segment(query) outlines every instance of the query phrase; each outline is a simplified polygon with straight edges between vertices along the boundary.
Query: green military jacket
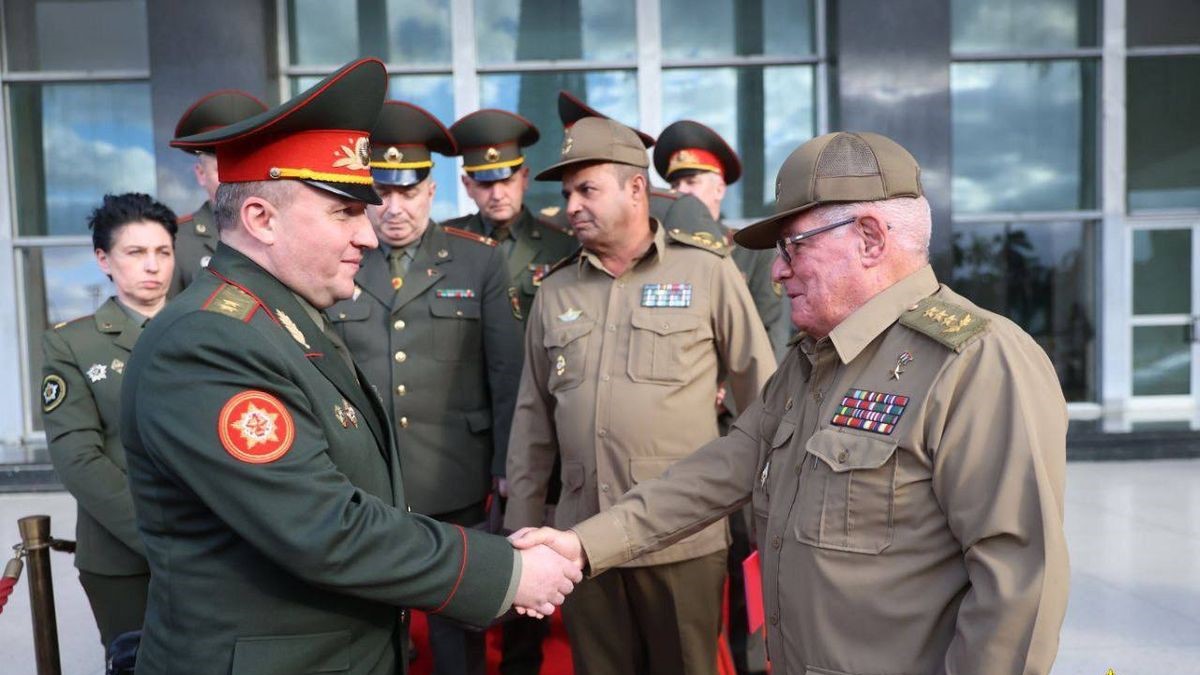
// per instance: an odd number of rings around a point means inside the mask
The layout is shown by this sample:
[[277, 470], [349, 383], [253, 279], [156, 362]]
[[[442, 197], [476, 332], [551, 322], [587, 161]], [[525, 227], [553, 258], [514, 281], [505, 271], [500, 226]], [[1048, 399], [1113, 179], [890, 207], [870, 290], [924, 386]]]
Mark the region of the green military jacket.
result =
[[139, 673], [291, 675], [298, 672], [397, 673], [406, 669], [405, 607], [415, 607], [480, 626], [499, 614], [513, 571], [515, 556], [506, 540], [407, 512], [399, 461], [385, 409], [361, 371], [354, 372], [288, 288], [241, 253], [221, 244], [205, 273], [148, 325], [129, 364], [122, 392], [122, 437], [128, 453], [131, 486], [151, 570], [150, 596], [138, 660]]
[[713, 218], [707, 207], [694, 196], [666, 190], [652, 189], [650, 200], [650, 215], [660, 221], [668, 231], [677, 229], [690, 234], [707, 233], [718, 241], [723, 239], [725, 231], [723, 226]]
[[515, 292], [510, 285], [503, 255], [490, 238], [430, 223], [398, 291], [393, 289], [389, 264], [382, 249], [369, 250], [358, 273], [354, 297], [337, 303], [326, 310], [337, 331], [372, 384], [389, 405], [405, 475], [405, 494], [411, 507], [420, 514], [441, 515], [483, 502], [490, 491], [492, 476], [504, 476], [507, 444], [523, 358], [523, 326], [514, 313]]
[[[555, 263], [573, 253], [579, 246], [578, 242], [570, 233], [569, 225], [560, 225], [548, 218], [536, 216], [523, 206], [519, 217], [511, 228], [512, 244], [506, 247], [508, 275], [517, 289], [522, 321], [527, 316], [535, 294], [545, 275]], [[458, 228], [484, 235], [489, 234], [481, 216], [478, 212], [472, 215], [461, 217], [447, 222], [445, 226]]]
[[210, 202], [206, 201], [200, 208], [190, 215], [179, 218], [178, 229], [175, 240], [175, 266], [170, 291], [172, 297], [192, 283], [198, 274], [208, 263], [215, 252], [219, 238], [214, 214]]
[[120, 390], [130, 353], [143, 328], [111, 297], [94, 314], [55, 327], [44, 335], [45, 360], [41, 390], [44, 422], [51, 459], [62, 482], [78, 502], [75, 564], [80, 570], [103, 575], [131, 575], [149, 572], [142, 543], [137, 531], [133, 503], [126, 474], [126, 458], [119, 434]]

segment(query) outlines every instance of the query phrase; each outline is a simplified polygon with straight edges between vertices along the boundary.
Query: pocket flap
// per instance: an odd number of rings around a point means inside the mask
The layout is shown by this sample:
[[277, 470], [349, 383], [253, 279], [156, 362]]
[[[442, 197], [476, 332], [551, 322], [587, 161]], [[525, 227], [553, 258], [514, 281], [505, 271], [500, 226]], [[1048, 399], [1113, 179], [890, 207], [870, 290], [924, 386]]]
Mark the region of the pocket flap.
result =
[[584, 466], [578, 462], [564, 462], [562, 465], [562, 479], [563, 487], [567, 489], [579, 489], [583, 487], [585, 480]]
[[465, 412], [465, 416], [468, 428], [474, 433], [479, 433], [492, 428], [492, 414], [490, 409], [479, 409]]
[[771, 448], [778, 449], [789, 443], [794, 433], [795, 427], [795, 422], [788, 420], [781, 420], [772, 438], [771, 444]]
[[351, 637], [349, 631], [336, 631], [327, 633], [281, 636], [268, 636], [240, 638], [235, 643], [231, 671], [233, 675], [253, 674], [258, 675], [293, 673], [320, 673], [349, 671], [350, 667], [350, 645]]
[[333, 305], [327, 310], [327, 314], [332, 322], [336, 323], [346, 321], [361, 321], [370, 317], [370, 302], [366, 301], [355, 301], [343, 300]]
[[436, 299], [430, 303], [431, 314], [436, 317], [443, 318], [479, 319], [481, 315], [481, 308], [478, 302], [470, 300]]
[[587, 320], [581, 318], [569, 323], [558, 322], [545, 332], [543, 340], [544, 346], [548, 348], [563, 347], [591, 332], [595, 324], [595, 320]]
[[807, 452], [820, 458], [835, 472], [841, 473], [847, 471], [879, 468], [889, 460], [894, 453], [898, 445], [895, 441], [867, 437], [831, 429], [817, 431], [806, 443]]
[[676, 459], [662, 458], [634, 458], [630, 460], [630, 475], [634, 484], [639, 483], [659, 477], [668, 468], [675, 463]]
[[703, 321], [702, 317], [692, 314], [685, 314], [664, 312], [642, 311], [636, 311], [632, 313], [631, 322], [634, 327], [653, 332], [659, 335], [666, 335], [698, 329]]

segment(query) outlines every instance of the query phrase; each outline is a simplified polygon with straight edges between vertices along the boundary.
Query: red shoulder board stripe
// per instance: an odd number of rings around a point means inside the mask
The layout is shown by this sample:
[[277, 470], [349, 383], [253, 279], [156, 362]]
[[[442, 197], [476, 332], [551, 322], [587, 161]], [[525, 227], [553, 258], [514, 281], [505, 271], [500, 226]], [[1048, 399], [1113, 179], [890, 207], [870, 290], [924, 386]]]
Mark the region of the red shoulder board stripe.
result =
[[494, 247], [498, 245], [497, 241], [489, 237], [473, 232], [454, 227], [447, 226], [443, 230], [448, 234], [479, 243]]
[[180, 225], [190, 222], [194, 219], [194, 214], [188, 214], [177, 218], [177, 224]]
[[221, 409], [218, 421], [218, 433], [223, 447], [230, 455], [242, 462], [257, 464], [273, 462], [288, 452], [292, 446], [295, 434], [295, 425], [291, 415], [279, 399], [265, 392], [254, 390], [246, 390], [230, 398]]

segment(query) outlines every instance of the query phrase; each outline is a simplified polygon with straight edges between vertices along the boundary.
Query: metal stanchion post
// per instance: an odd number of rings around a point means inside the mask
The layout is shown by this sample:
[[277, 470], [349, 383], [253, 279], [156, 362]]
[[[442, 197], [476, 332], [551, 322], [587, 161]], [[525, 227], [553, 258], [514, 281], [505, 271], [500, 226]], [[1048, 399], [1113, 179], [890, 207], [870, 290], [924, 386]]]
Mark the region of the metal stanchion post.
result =
[[26, 552], [36, 659], [38, 675], [61, 675], [61, 669], [53, 588], [50, 563], [50, 517], [45, 515], [22, 517], [18, 522], [23, 546]]

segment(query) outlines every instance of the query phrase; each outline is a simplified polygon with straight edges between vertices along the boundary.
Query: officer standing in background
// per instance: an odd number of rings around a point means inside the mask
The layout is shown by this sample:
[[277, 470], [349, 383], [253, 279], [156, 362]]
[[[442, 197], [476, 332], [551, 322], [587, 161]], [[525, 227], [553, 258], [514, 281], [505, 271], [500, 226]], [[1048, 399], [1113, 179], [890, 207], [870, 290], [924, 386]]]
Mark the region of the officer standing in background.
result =
[[[381, 246], [365, 252], [353, 296], [331, 306], [326, 313], [370, 383], [389, 404], [405, 476], [404, 492], [413, 510], [444, 522], [472, 528], [485, 520], [485, 502], [495, 481], [503, 481], [509, 432], [521, 368], [523, 327], [515, 316], [519, 311], [501, 252], [492, 238], [433, 223], [429, 217], [437, 186], [431, 175], [432, 151], [448, 157], [459, 153], [447, 129], [426, 110], [405, 102], [387, 101], [370, 135], [372, 177], [383, 204], [367, 206], [367, 213]], [[484, 675], [485, 635], [431, 614], [428, 624], [436, 674]]]
[[745, 279], [776, 354], [782, 357], [791, 334], [791, 322], [785, 309], [789, 303], [783, 298], [781, 286], [772, 282], [771, 267], [775, 257], [772, 251], [759, 251], [733, 245], [733, 230], [721, 223], [721, 207], [727, 186], [736, 182], [741, 176], [742, 169], [739, 157], [720, 135], [705, 125], [689, 120], [681, 120], [671, 124], [662, 131], [653, 152], [653, 161], [657, 172], [677, 193], [695, 196], [721, 225], [722, 235], [731, 249], [731, 256]]
[[368, 134], [379, 115], [389, 80], [382, 61], [364, 58], [342, 68], [296, 97], [273, 109], [220, 130], [172, 141], [178, 147], [216, 147], [221, 182], [214, 205], [221, 239], [209, 267], [146, 328], [126, 369], [121, 402], [121, 431], [139, 527], [152, 571], [149, 599], [137, 666], [140, 675], [186, 671], [191, 675], [281, 675], [314, 671], [389, 675], [404, 671], [408, 606], [483, 626], [510, 607], [547, 614], [571, 589], [576, 567], [546, 549], [518, 557], [505, 539], [409, 512], [395, 439], [384, 404], [320, 311], [352, 295], [362, 256], [378, 245], [364, 207], [381, 201], [372, 188]]
[[[774, 370], [775, 360], [746, 288], [722, 241], [666, 227], [649, 216], [649, 163], [645, 147], [633, 130], [607, 118], [587, 117], [568, 129], [560, 161], [537, 176], [539, 180], [561, 180], [568, 216], [583, 248], [547, 276], [534, 302], [526, 333], [524, 367], [510, 446], [508, 472], [510, 487], [506, 525], [512, 529], [542, 524], [547, 485], [557, 457], [561, 454], [563, 487], [555, 515], [557, 526], [568, 527], [615, 503], [620, 496], [718, 435], [715, 401], [718, 383], [728, 380], [737, 402], [747, 406]], [[728, 539], [724, 524], [717, 523], [676, 546], [632, 561], [613, 574], [579, 584], [563, 608], [577, 672], [630, 675], [641, 673], [715, 673]]]
[[89, 221], [95, 255], [102, 271], [111, 279], [117, 292], [92, 315], [58, 325], [44, 334], [44, 376], [42, 382], [42, 410], [50, 457], [63, 484], [77, 501], [76, 548], [74, 560], [106, 650], [119, 634], [142, 629], [150, 576], [144, 547], [136, 528], [134, 506], [126, 473], [126, 454], [119, 435], [120, 389], [131, 351], [146, 323], [164, 307], [173, 269], [173, 240], [176, 230], [175, 213], [145, 194], [105, 195], [103, 205], [94, 210]]
[[736, 242], [749, 248], [779, 250], [773, 273], [791, 299], [791, 318], [801, 332], [776, 375], [726, 436], [707, 444], [609, 509], [561, 534], [544, 530], [517, 540], [516, 544], [549, 542], [596, 573], [671, 544], [751, 501], [756, 519], [769, 656], [776, 675], [820, 673], [931, 673], [993, 675], [1046, 675], [1055, 660], [1068, 595], [1069, 571], [1063, 520], [1067, 411], [1057, 376], [1044, 350], [1020, 328], [939, 284], [927, 259], [932, 222], [915, 159], [896, 142], [877, 134], [837, 132], [812, 139], [790, 154], [778, 173], [775, 214], [736, 233]]
[[[689, 233], [695, 233], [721, 240], [725, 239], [725, 231], [718, 221], [720, 213], [710, 214], [709, 210], [702, 202], [682, 192], [661, 190], [652, 186], [650, 194], [650, 215], [662, 223], [669, 230], [677, 229]], [[610, 118], [596, 110], [568, 91], [560, 90], [558, 98], [558, 112], [565, 131], [570, 129], [576, 122], [587, 117]], [[655, 146], [655, 138], [645, 132], [632, 128], [647, 149]], [[555, 207], [555, 222], [570, 230], [565, 213]]]
[[479, 209], [475, 214], [448, 221], [446, 225], [477, 233], [497, 241], [506, 258], [509, 277], [516, 288], [522, 317], [528, 314], [534, 295], [551, 266], [578, 248], [578, 243], [570, 234], [544, 219], [531, 213], [523, 201], [529, 182], [529, 171], [521, 149], [537, 142], [540, 133], [529, 121], [516, 114], [501, 110], [485, 109], [464, 116], [449, 129], [463, 156], [463, 185]]
[[[176, 264], [170, 292], [172, 297], [190, 284], [200, 269], [206, 266], [214, 253], [218, 242], [218, 234], [212, 210], [212, 204], [218, 184], [217, 162], [213, 147], [186, 150], [195, 156], [194, 175], [198, 185], [206, 192], [207, 200], [193, 213], [178, 220], [179, 231], [176, 237]], [[268, 109], [261, 101], [244, 91], [231, 89], [213, 92], [194, 102], [183, 114], [177, 124], [174, 135], [176, 139], [213, 130], [238, 122]]]

